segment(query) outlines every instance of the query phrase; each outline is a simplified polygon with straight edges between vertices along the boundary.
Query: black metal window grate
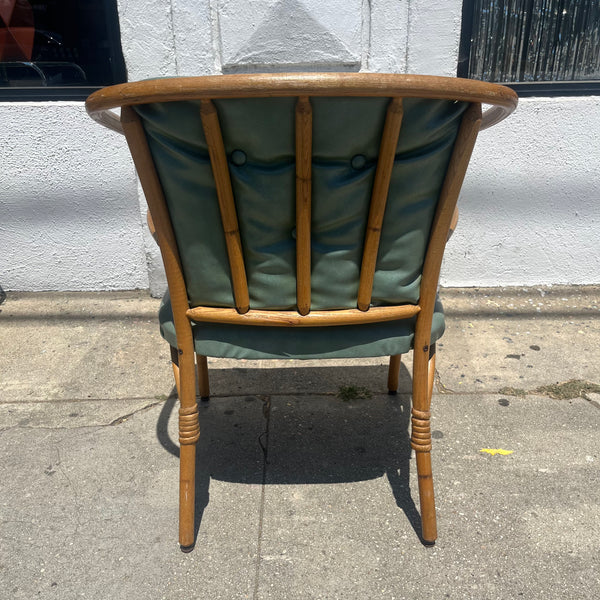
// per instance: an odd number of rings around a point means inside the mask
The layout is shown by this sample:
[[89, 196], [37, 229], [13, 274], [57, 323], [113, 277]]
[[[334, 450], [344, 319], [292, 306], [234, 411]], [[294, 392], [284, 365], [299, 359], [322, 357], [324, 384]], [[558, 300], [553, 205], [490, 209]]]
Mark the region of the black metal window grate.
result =
[[600, 93], [600, 0], [465, 0], [463, 7], [463, 24], [458, 72], [459, 76], [499, 83], [508, 83], [522, 95], [542, 94], [547, 95]]

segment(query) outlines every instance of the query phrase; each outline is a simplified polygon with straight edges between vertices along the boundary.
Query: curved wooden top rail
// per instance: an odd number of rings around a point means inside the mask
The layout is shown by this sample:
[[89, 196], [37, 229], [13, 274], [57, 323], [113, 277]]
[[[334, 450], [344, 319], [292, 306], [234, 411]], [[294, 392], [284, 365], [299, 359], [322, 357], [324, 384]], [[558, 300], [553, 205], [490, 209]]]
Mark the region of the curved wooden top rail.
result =
[[277, 73], [273, 74], [252, 74], [165, 78], [115, 85], [96, 91], [86, 100], [86, 108], [91, 117], [103, 125], [118, 132], [123, 132], [118, 117], [111, 109], [144, 103], [209, 99], [251, 97], [323, 96], [343, 96], [418, 97], [474, 102], [490, 105], [483, 115], [481, 130], [503, 120], [517, 107], [518, 95], [508, 87], [469, 79], [416, 75], [365, 73]]

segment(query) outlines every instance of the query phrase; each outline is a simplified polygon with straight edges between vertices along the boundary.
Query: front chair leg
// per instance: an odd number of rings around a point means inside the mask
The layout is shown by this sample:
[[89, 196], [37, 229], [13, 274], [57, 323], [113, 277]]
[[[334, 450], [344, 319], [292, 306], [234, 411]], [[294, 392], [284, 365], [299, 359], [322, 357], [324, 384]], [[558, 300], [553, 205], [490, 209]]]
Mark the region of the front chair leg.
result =
[[196, 446], [199, 436], [198, 410], [196, 406], [187, 408], [180, 408], [179, 414], [180, 448], [180, 501], [179, 524], [179, 539], [180, 547], [183, 552], [189, 552], [194, 549], [195, 539], [194, 525], [195, 515], [195, 466]]
[[179, 542], [182, 551], [188, 552], [193, 549], [195, 541], [194, 521], [195, 517], [195, 469], [196, 447], [200, 434], [198, 406], [196, 400], [196, 373], [193, 350], [183, 354], [180, 349], [179, 360], [180, 391], [179, 428], [180, 456], [180, 499], [179, 522]]
[[431, 459], [431, 449], [430, 412], [412, 408], [412, 426], [411, 447], [415, 450], [416, 456], [419, 491], [422, 523], [422, 539], [427, 544], [433, 544], [437, 538], [437, 531], [435, 505]]
[[429, 347], [425, 347], [420, 351], [414, 350], [413, 395], [411, 446], [416, 454], [418, 481], [422, 523], [422, 539], [425, 544], [432, 545], [437, 537], [436, 517], [431, 458], [430, 399], [430, 393], [433, 387], [430, 373], [435, 369], [431, 362], [431, 356], [435, 354], [435, 348], [430, 351]]

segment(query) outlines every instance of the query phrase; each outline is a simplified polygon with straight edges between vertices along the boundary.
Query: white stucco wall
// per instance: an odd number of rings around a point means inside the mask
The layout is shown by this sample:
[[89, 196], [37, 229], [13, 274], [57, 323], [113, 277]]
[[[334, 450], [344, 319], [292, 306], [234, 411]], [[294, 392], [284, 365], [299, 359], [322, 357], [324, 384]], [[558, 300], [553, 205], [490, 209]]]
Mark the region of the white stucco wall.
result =
[[[143, 225], [145, 207], [123, 139], [88, 120], [80, 103], [0, 103], [0, 150], [3, 165], [0, 192], [0, 284], [6, 290], [75, 289], [124, 289], [148, 286], [159, 295], [166, 286], [158, 252]], [[285, 70], [330, 70], [421, 73], [453, 76], [456, 72], [462, 2], [457, 0], [328, 0], [153, 0], [118, 0], [123, 48], [130, 80], [161, 76]], [[463, 190], [459, 228], [449, 244], [442, 279], [444, 285], [521, 285], [600, 282], [600, 253], [597, 242], [600, 157], [600, 103], [598, 97], [523, 99], [517, 112], [505, 122], [481, 134]]]
[[448, 76], [452, 77], [456, 75], [459, 48], [462, 4], [462, 0], [441, 0], [434, 2], [427, 0], [410, 0], [408, 14], [407, 66], [405, 70], [409, 73]]
[[136, 180], [128, 153], [118, 135], [104, 130], [89, 119], [81, 103], [54, 102], [50, 103], [0, 103], [0, 153], [1, 157], [0, 214], [0, 285], [6, 290], [104, 290], [148, 287], [148, 277], [142, 242]]
[[453, 286], [477, 286], [598, 283], [600, 277], [600, 97], [522, 98], [516, 112], [499, 125], [480, 133], [461, 195], [459, 225], [447, 248], [442, 283]]

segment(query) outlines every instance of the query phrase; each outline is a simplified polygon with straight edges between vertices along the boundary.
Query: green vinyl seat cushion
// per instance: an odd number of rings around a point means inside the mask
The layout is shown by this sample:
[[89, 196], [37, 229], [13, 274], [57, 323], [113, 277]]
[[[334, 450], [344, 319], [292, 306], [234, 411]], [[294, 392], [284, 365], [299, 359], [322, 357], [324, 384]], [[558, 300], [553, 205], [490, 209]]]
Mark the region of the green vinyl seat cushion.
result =
[[[278, 359], [357, 358], [404, 354], [412, 348], [415, 321], [414, 317], [409, 319], [371, 324], [344, 326], [293, 328], [206, 323], [194, 323], [192, 328], [196, 353], [210, 357], [245, 359]], [[159, 311], [160, 333], [174, 348], [177, 344], [169, 293], [163, 297]], [[431, 343], [435, 343], [443, 333], [445, 325], [442, 305], [438, 298], [435, 307], [432, 329]]]

